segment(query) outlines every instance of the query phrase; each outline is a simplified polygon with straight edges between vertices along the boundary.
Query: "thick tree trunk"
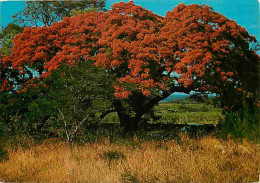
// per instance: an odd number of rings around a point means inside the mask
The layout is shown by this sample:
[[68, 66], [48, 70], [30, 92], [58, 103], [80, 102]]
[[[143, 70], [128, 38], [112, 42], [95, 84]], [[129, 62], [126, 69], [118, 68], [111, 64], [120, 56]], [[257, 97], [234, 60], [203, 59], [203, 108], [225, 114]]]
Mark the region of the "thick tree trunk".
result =
[[137, 131], [139, 126], [138, 126], [141, 119], [141, 116], [143, 115], [137, 114], [133, 117], [132, 117], [129, 115], [122, 112], [119, 112], [118, 110], [118, 114], [120, 121], [120, 126], [122, 129], [122, 135], [131, 134], [136, 131]]
[[120, 126], [122, 129], [122, 134], [126, 134], [129, 130], [130, 132], [130, 119], [131, 117], [129, 115], [125, 114], [121, 111], [116, 112], [118, 113], [118, 115], [120, 122]]
[[[168, 97], [170, 95], [175, 92], [182, 92], [189, 93], [190, 89], [185, 88], [182, 86], [174, 86], [168, 91], [163, 92], [161, 96], [156, 96], [152, 98], [145, 98], [142, 94], [138, 93], [133, 97], [132, 96], [133, 101], [129, 100], [128, 105], [124, 106], [122, 102], [119, 100], [114, 100], [113, 102], [113, 106], [114, 106], [120, 120], [120, 126], [123, 130], [122, 129], [122, 134], [125, 135], [128, 133], [132, 133], [138, 130], [141, 119], [144, 114], [149, 113], [158, 102], [163, 99]], [[131, 113], [133, 114], [134, 112], [134, 117]]]

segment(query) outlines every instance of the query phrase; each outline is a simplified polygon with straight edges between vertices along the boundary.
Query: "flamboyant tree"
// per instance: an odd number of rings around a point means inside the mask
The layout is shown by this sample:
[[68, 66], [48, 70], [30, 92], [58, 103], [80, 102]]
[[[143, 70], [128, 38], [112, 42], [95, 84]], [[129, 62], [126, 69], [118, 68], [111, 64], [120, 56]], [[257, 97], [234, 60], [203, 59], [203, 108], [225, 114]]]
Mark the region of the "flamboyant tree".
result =
[[93, 12], [66, 19], [49, 27], [31, 28], [26, 28], [23, 33], [17, 36], [14, 41], [14, 45], [11, 56], [3, 56], [2, 61], [3, 69], [11, 69], [14, 75], [5, 74], [5, 78], [2, 82], [2, 90], [14, 90], [18, 87], [18, 92], [24, 92], [27, 87], [36, 86], [29, 83], [33, 77], [47, 77], [61, 65], [72, 65], [87, 61], [93, 61], [95, 66], [105, 70], [107, 74], [115, 74], [117, 78], [113, 85], [115, 90], [113, 102], [114, 107], [120, 119], [121, 124], [127, 130], [135, 130], [143, 115], [151, 111], [158, 102], [175, 92], [210, 91], [219, 94], [223, 99], [223, 105], [235, 108], [241, 104], [241, 96], [245, 93], [254, 98], [259, 85], [258, 69], [259, 57], [255, 51], [250, 48], [256, 40], [254, 36], [249, 35], [247, 31], [235, 22], [214, 11], [209, 6], [189, 5], [180, 4], [164, 17], [155, 14], [139, 6], [133, 4], [133, 2], [125, 3], [121, 2], [113, 5], [111, 10], [107, 12]]

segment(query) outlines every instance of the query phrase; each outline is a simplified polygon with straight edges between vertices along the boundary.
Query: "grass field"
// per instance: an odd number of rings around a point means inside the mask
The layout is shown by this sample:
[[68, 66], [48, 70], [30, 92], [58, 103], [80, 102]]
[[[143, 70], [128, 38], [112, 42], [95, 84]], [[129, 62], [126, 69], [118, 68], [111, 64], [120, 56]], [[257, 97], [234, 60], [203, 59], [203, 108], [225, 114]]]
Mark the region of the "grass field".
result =
[[118, 143], [109, 144], [109, 139], [103, 139], [102, 143], [88, 143], [81, 146], [76, 145], [71, 150], [66, 143], [56, 140], [48, 140], [40, 145], [33, 146], [27, 149], [9, 150], [9, 160], [0, 163], [0, 181], [15, 182], [69, 182], [86, 182], [97, 183], [101, 182], [114, 183], [114, 182], [151, 183], [155, 182], [166, 183], [183, 183], [187, 182], [200, 183], [222, 183], [227, 182], [231, 183], [254, 182], [258, 181], [260, 155], [259, 146], [244, 140], [243, 143], [236, 143], [231, 140], [223, 142], [211, 136], [206, 137], [199, 139], [189, 139], [187, 136], [181, 135], [181, 142], [171, 141], [149, 141], [141, 142], [136, 138], [132, 139], [131, 144], [129, 141], [119, 145]]

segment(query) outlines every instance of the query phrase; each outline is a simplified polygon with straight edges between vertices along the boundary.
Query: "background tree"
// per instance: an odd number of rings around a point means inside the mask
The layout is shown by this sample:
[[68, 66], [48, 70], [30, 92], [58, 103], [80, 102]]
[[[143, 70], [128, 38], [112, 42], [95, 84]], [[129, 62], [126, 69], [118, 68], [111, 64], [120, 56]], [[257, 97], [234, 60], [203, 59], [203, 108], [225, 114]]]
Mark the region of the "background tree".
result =
[[109, 74], [116, 75], [116, 80], [113, 85], [115, 89], [113, 103], [119, 117], [121, 125], [128, 131], [136, 130], [143, 115], [152, 110], [158, 102], [175, 92], [184, 92], [189, 93], [190, 90], [213, 92], [219, 95], [224, 106], [234, 109], [239, 108], [242, 101], [241, 97], [243, 92], [249, 96], [247, 101], [254, 101], [259, 84], [258, 80], [259, 56], [249, 46], [257, 40], [234, 21], [228, 19], [222, 15], [215, 12], [209, 6], [187, 5], [181, 4], [168, 13], [165, 18], [157, 15], [139, 6], [134, 5], [133, 2], [125, 3], [121, 2], [114, 5], [109, 12], [94, 12], [70, 18], [66, 18], [61, 22], [49, 27], [35, 28], [28, 28], [20, 35], [16, 37], [14, 51], [10, 56], [3, 58], [4, 67], [10, 67], [19, 73], [19, 77], [24, 79], [23, 83], [7, 81], [1, 85], [12, 91], [15, 87], [23, 85], [26, 90], [26, 81], [30, 81], [33, 76], [32, 70], [36, 70], [41, 77], [48, 77], [52, 71], [65, 64], [75, 64], [90, 60]]
[[10, 23], [5, 27], [0, 30], [0, 42], [1, 46], [0, 49], [0, 53], [4, 55], [10, 55], [12, 47], [13, 47], [13, 40], [16, 35], [23, 32], [24, 28], [25, 27], [22, 27], [13, 23]]
[[45, 26], [49, 26], [55, 23], [56, 22], [60, 21], [66, 17], [69, 17], [75, 14], [75, 12], [83, 12], [89, 9], [97, 11], [104, 11], [105, 9], [105, 0], [78, 0], [62, 1], [58, 0], [52, 1], [47, 1], [41, 0], [39, 1], [28, 1], [27, 0], [25, 9], [14, 15], [15, 22], [21, 25], [29, 27], [37, 27], [45, 25]]
[[13, 46], [13, 41], [15, 36], [18, 34], [22, 33], [24, 29], [24, 27], [11, 23], [5, 27], [0, 30], [0, 67], [0, 82], [2, 83], [4, 82], [4, 78], [6, 78], [8, 74], [10, 74], [13, 72], [8, 68], [4, 67], [2, 61], [1, 62], [1, 57], [4, 55], [9, 55], [11, 54], [11, 50]]

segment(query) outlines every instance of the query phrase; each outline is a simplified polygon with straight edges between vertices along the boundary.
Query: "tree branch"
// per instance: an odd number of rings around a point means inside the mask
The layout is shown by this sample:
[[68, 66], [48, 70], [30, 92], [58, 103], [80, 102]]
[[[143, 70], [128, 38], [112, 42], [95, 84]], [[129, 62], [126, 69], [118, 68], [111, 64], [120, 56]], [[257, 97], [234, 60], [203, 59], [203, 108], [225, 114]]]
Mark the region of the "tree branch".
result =
[[72, 134], [68, 133], [66, 120], [65, 119], [64, 115], [60, 109], [58, 107], [58, 110], [62, 117], [65, 129], [65, 131], [68, 141], [72, 140], [71, 139], [71, 135]]

